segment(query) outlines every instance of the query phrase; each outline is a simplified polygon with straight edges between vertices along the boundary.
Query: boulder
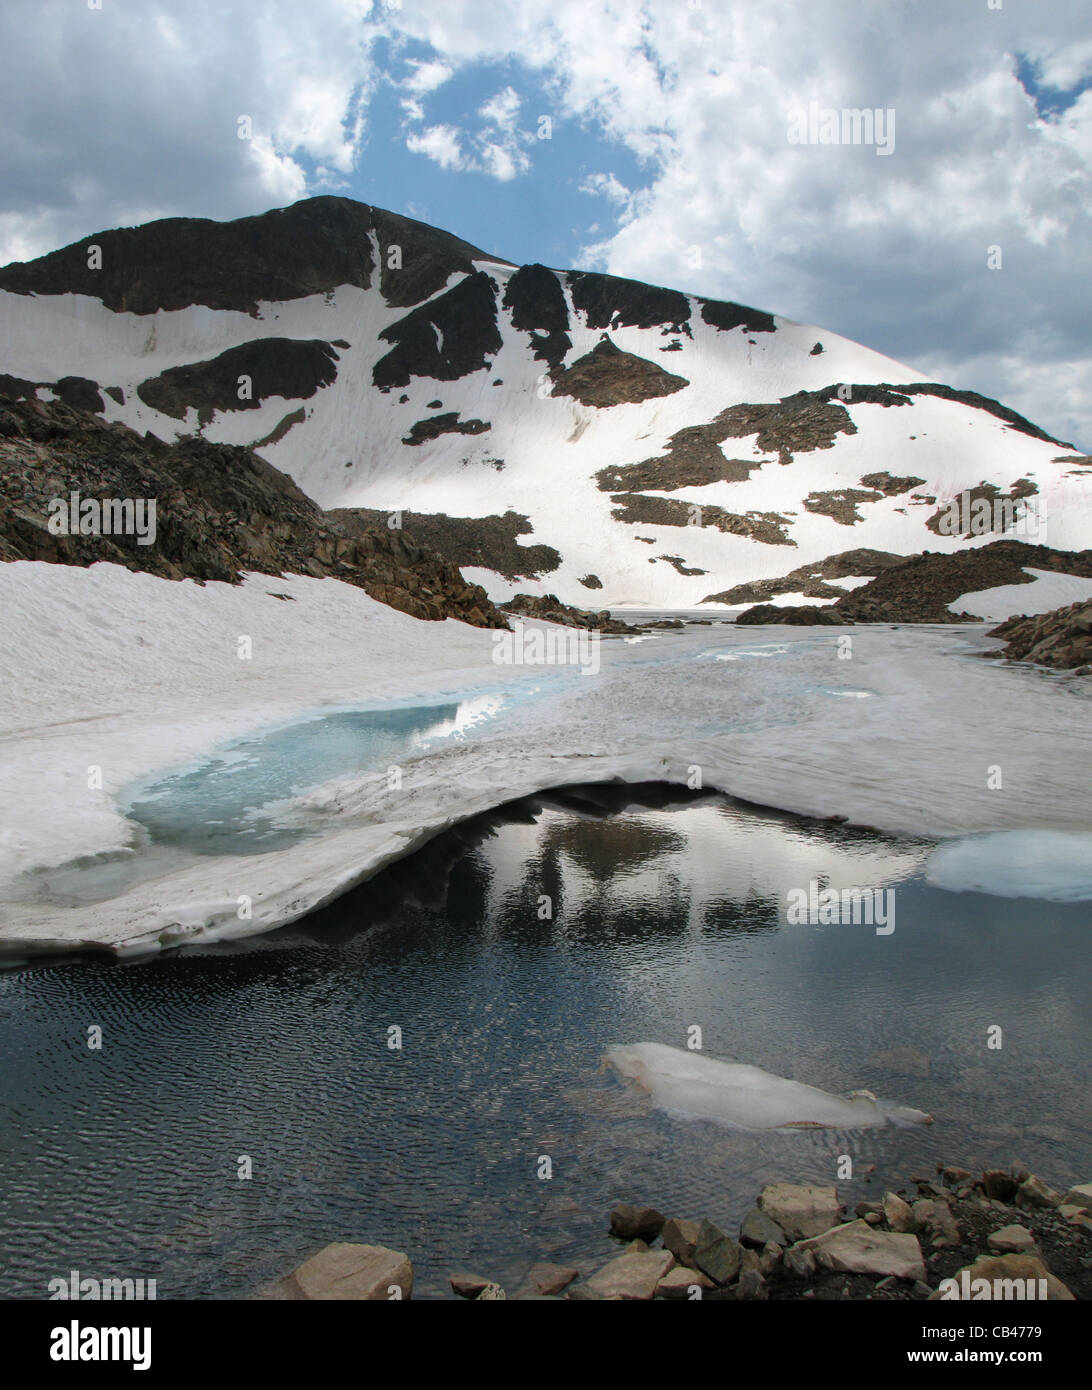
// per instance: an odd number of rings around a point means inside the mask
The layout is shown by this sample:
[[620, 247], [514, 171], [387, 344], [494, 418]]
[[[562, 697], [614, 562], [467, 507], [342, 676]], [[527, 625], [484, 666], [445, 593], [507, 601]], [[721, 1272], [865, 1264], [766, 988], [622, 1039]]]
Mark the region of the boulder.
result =
[[1032, 1232], [1025, 1227], [1018, 1224], [1012, 1224], [992, 1233], [986, 1239], [990, 1251], [996, 1254], [1004, 1254], [1013, 1253], [1020, 1254], [1036, 1252], [1036, 1243]]
[[912, 1211], [913, 1229], [930, 1237], [934, 1245], [959, 1244], [961, 1236], [958, 1225], [947, 1203], [939, 1200], [921, 1199], [913, 1204]]
[[759, 1257], [759, 1266], [764, 1277], [768, 1278], [781, 1262], [783, 1254], [782, 1247], [771, 1241], [764, 1246]]
[[883, 1214], [891, 1231], [906, 1233], [913, 1231], [913, 1218], [911, 1205], [896, 1194], [888, 1191], [884, 1196], [882, 1203]]
[[[946, 1298], [963, 1300], [965, 1287], [972, 1301], [977, 1293], [980, 1302], [986, 1289], [982, 1286], [976, 1287], [976, 1281], [986, 1281], [993, 1299], [1012, 1301], [1017, 1298], [1027, 1301], [1029, 1292], [1037, 1302], [1045, 1290], [1046, 1301], [1074, 1301], [1074, 1296], [1063, 1282], [1054, 1277], [1037, 1256], [1011, 1253], [1000, 1255], [981, 1255], [971, 1265], [963, 1267], [941, 1285], [930, 1297], [934, 1300]], [[1013, 1287], [1013, 1281], [1017, 1282], [1018, 1292]]]
[[742, 1245], [760, 1249], [771, 1241], [780, 1246], [788, 1244], [788, 1239], [780, 1226], [756, 1206], [747, 1215], [741, 1224], [739, 1240]]
[[999, 1170], [987, 1170], [983, 1172], [982, 1185], [986, 1195], [992, 1199], [1010, 1203], [1015, 1196], [1018, 1185], [1010, 1173]]
[[[656, 1288], [656, 1297], [673, 1300], [682, 1300], [700, 1298], [705, 1291], [715, 1287], [713, 1282], [709, 1277], [697, 1270], [686, 1268], [680, 1265], [668, 1271], [660, 1281]], [[694, 1289], [699, 1291], [696, 1295]]]
[[491, 1281], [487, 1278], [464, 1272], [460, 1272], [450, 1276], [449, 1282], [454, 1293], [463, 1298], [474, 1300]]
[[489, 1282], [481, 1291], [477, 1296], [476, 1301], [507, 1301], [507, 1295], [503, 1287], [494, 1282]]
[[669, 1251], [650, 1251], [641, 1253], [624, 1254], [609, 1262], [593, 1275], [583, 1287], [604, 1298], [618, 1298], [626, 1300], [649, 1300], [653, 1298], [663, 1277], [674, 1266], [674, 1258]]
[[412, 1296], [413, 1274], [411, 1262], [404, 1253], [378, 1246], [347, 1243], [333, 1243], [324, 1248], [296, 1269], [289, 1277], [289, 1284], [297, 1297], [305, 1300], [382, 1301], [398, 1298], [407, 1299]]
[[815, 1256], [810, 1249], [797, 1245], [787, 1247], [783, 1254], [783, 1262], [785, 1270], [791, 1275], [801, 1279], [809, 1279], [815, 1275], [818, 1267]]
[[751, 1248], [743, 1251], [738, 1283], [736, 1287], [736, 1296], [738, 1300], [745, 1301], [766, 1300], [769, 1296], [767, 1285], [762, 1266], [762, 1260], [758, 1253]]
[[1058, 1207], [1063, 1201], [1062, 1194], [1049, 1187], [1038, 1177], [1031, 1175], [1019, 1185], [1016, 1195], [1016, 1205], [1028, 1209], [1045, 1209]]
[[1092, 1182], [1071, 1187], [1064, 1196], [1064, 1203], [1086, 1208], [1092, 1208]]
[[717, 1284], [723, 1286], [729, 1284], [735, 1279], [740, 1267], [742, 1255], [742, 1247], [715, 1224], [706, 1220], [702, 1222], [695, 1249], [694, 1260], [695, 1266], [706, 1274]]
[[556, 1295], [562, 1293], [578, 1276], [579, 1271], [575, 1268], [568, 1267], [546, 1262], [535, 1263], [528, 1272], [523, 1287], [525, 1292], [543, 1295]]
[[662, 1234], [664, 1248], [670, 1251], [681, 1265], [692, 1266], [695, 1249], [700, 1229], [700, 1222], [673, 1218], [664, 1223]]
[[623, 1240], [628, 1241], [639, 1238], [649, 1241], [659, 1236], [665, 1223], [665, 1216], [654, 1208], [627, 1203], [615, 1205], [610, 1215], [610, 1233]]
[[765, 1186], [758, 1199], [758, 1206], [764, 1214], [777, 1224], [792, 1242], [820, 1235], [838, 1222], [841, 1210], [835, 1187], [804, 1186], [785, 1183], [776, 1183]]
[[833, 1271], [882, 1277], [889, 1275], [911, 1280], [924, 1279], [925, 1266], [917, 1236], [911, 1234], [876, 1230], [861, 1220], [855, 1220], [827, 1231], [823, 1234], [800, 1243], [812, 1253], [820, 1266]]

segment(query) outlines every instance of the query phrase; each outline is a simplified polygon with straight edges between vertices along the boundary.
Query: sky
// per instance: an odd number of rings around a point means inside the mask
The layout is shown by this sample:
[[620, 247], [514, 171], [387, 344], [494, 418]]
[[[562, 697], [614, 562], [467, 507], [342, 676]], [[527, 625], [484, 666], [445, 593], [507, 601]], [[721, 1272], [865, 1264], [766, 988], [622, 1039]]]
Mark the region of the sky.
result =
[[[426, 220], [512, 262], [596, 269], [756, 306], [860, 341], [939, 380], [997, 397], [1085, 452], [1092, 451], [1092, 20], [1088, 0], [168, 0], [4, 0], [0, 23], [0, 263], [28, 259], [97, 231], [170, 215], [234, 218], [331, 192]], [[843, 112], [881, 112], [870, 132]]]

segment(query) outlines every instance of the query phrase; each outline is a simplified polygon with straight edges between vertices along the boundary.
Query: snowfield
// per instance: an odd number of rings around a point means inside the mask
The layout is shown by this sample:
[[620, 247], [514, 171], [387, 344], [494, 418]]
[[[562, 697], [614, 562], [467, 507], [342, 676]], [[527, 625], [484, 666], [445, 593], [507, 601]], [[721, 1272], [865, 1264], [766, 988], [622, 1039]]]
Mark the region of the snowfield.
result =
[[[337, 580], [249, 575], [241, 586], [174, 582], [100, 563], [89, 569], [22, 562], [0, 565], [0, 600], [8, 658], [0, 700], [0, 946], [10, 957], [93, 944], [127, 955], [190, 941], [256, 934], [303, 916], [458, 820], [542, 788], [583, 781], [695, 781], [752, 801], [814, 816], [838, 816], [893, 832], [942, 837], [1017, 830], [1084, 832], [1092, 821], [1090, 694], [1082, 680], [978, 659], [973, 653], [997, 647], [978, 627], [852, 628], [850, 660], [838, 658], [839, 629], [746, 629], [718, 626], [662, 633], [645, 642], [602, 639], [600, 673], [583, 677], [578, 667], [497, 665], [494, 634], [453, 622], [425, 623], [396, 612]], [[453, 740], [404, 763], [401, 788], [391, 789], [386, 767], [343, 776], [296, 798], [284, 819], [316, 833], [289, 848], [264, 855], [154, 857], [118, 801], [135, 780], [194, 764], [226, 739], [325, 711], [499, 693], [508, 697], [503, 711], [467, 741]], [[119, 857], [152, 866], [101, 902], [77, 891], [57, 868]], [[242, 637], [251, 639], [251, 659], [238, 657]]]

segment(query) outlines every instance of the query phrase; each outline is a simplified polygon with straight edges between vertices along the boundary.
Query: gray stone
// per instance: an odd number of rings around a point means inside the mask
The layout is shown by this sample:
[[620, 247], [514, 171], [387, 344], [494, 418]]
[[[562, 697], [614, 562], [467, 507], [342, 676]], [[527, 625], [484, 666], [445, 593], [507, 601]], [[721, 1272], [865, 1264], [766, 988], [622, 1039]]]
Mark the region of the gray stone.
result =
[[785, 1233], [777, 1223], [756, 1206], [745, 1217], [741, 1225], [739, 1238], [742, 1245], [760, 1249], [770, 1242], [783, 1246], [789, 1243]]
[[1049, 1187], [1040, 1179], [1032, 1174], [1019, 1185], [1016, 1196], [1016, 1204], [1027, 1209], [1042, 1209], [1059, 1207], [1063, 1199], [1062, 1194]]
[[[1036, 1298], [1045, 1285], [1046, 1301], [1074, 1301], [1074, 1296], [1064, 1283], [1051, 1274], [1039, 1258], [1029, 1254], [1006, 1254], [1002, 1255], [981, 1255], [972, 1264], [957, 1271], [951, 1278], [955, 1285], [946, 1279], [930, 1297], [935, 1300], [944, 1298], [962, 1300], [965, 1274], [971, 1300], [978, 1293], [980, 1302], [987, 1289], [995, 1299], [1012, 1299], [1012, 1281], [1019, 1281], [1022, 1296], [1027, 1290], [1026, 1281], [1034, 1281], [1033, 1287]], [[985, 1287], [975, 1287], [975, 1282], [985, 1280]]]
[[913, 1226], [915, 1230], [929, 1236], [934, 1245], [945, 1244], [958, 1244], [960, 1240], [960, 1233], [958, 1225], [947, 1204], [938, 1200], [923, 1199], [914, 1203], [912, 1209]]
[[650, 1251], [621, 1255], [611, 1261], [592, 1276], [584, 1286], [606, 1298], [615, 1297], [627, 1300], [652, 1300], [664, 1275], [674, 1266], [674, 1258], [669, 1251]]
[[912, 1234], [875, 1230], [864, 1221], [856, 1220], [837, 1227], [802, 1243], [814, 1256], [820, 1266], [836, 1272], [882, 1276], [892, 1275], [906, 1279], [925, 1279], [925, 1265], [917, 1237]]
[[759, 1208], [782, 1229], [789, 1240], [795, 1241], [816, 1236], [829, 1229], [838, 1222], [841, 1208], [835, 1187], [804, 1186], [785, 1183], [776, 1183], [765, 1186], [758, 1199]]
[[524, 1282], [524, 1287], [528, 1292], [544, 1295], [556, 1295], [562, 1293], [578, 1276], [579, 1271], [575, 1268], [568, 1267], [546, 1262], [535, 1263], [528, 1272]]
[[893, 1231], [901, 1233], [911, 1232], [913, 1228], [913, 1218], [911, 1206], [899, 1196], [892, 1192], [886, 1192], [882, 1202], [882, 1208], [888, 1227]]
[[378, 1246], [347, 1243], [332, 1243], [297, 1268], [288, 1280], [296, 1297], [309, 1300], [363, 1301], [383, 1301], [412, 1297], [413, 1275], [411, 1262], [404, 1253]]
[[694, 1265], [705, 1273], [719, 1285], [727, 1285], [735, 1279], [741, 1264], [742, 1246], [712, 1222], [703, 1221], [700, 1228], [694, 1256]]
[[672, 1218], [665, 1222], [662, 1233], [664, 1248], [669, 1249], [681, 1265], [691, 1266], [700, 1228], [700, 1222], [683, 1219]]
[[987, 1238], [987, 1244], [991, 1252], [998, 1254], [1017, 1253], [1036, 1253], [1036, 1244], [1032, 1232], [1025, 1227], [1018, 1224], [1012, 1224], [992, 1233]]
[[1063, 1199], [1065, 1204], [1092, 1209], [1092, 1183], [1073, 1186], [1067, 1191]]
[[478, 1295], [476, 1301], [507, 1301], [507, 1295], [503, 1287], [494, 1282], [489, 1282]]
[[[715, 1288], [713, 1281], [700, 1271], [679, 1265], [668, 1271], [660, 1281], [656, 1288], [656, 1297], [672, 1300], [687, 1300], [703, 1296], [706, 1291]], [[693, 1293], [696, 1288], [698, 1293]]]
[[783, 1253], [782, 1247], [771, 1241], [764, 1246], [759, 1256], [760, 1264], [760, 1269], [764, 1277], [768, 1278], [781, 1262]]
[[610, 1215], [610, 1233], [623, 1240], [628, 1241], [638, 1238], [646, 1240], [652, 1240], [659, 1236], [663, 1228], [665, 1221], [664, 1215], [654, 1208], [627, 1203], [621, 1203], [614, 1207]]
[[783, 1252], [783, 1264], [787, 1272], [800, 1279], [809, 1279], [817, 1273], [817, 1264], [814, 1254], [809, 1249], [794, 1245]]
[[487, 1278], [464, 1272], [459, 1272], [449, 1277], [452, 1290], [459, 1296], [468, 1299], [475, 1299], [491, 1281]]

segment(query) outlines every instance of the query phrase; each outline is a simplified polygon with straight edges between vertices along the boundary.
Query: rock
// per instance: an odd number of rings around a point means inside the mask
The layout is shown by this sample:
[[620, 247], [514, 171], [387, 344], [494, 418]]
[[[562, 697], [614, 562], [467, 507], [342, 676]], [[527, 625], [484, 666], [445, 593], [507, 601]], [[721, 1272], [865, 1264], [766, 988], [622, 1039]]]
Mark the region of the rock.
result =
[[1063, 1199], [1064, 1203], [1087, 1208], [1092, 1208], [1092, 1182], [1071, 1187], [1065, 1194]]
[[1004, 1202], [1009, 1202], [1015, 1197], [1018, 1185], [1011, 1175], [1001, 1170], [985, 1170], [982, 1177], [982, 1185], [986, 1195], [992, 1199]]
[[647, 1252], [650, 1248], [648, 1242], [642, 1239], [635, 1239], [628, 1242], [624, 1249], [623, 1253], [628, 1254]]
[[579, 1276], [577, 1269], [546, 1262], [534, 1264], [528, 1272], [523, 1286], [527, 1291], [543, 1295], [556, 1295], [561, 1293]]
[[764, 1246], [759, 1257], [759, 1267], [764, 1277], [769, 1278], [773, 1271], [781, 1262], [783, 1252], [781, 1246], [771, 1241]]
[[937, 1168], [946, 1183], [957, 1186], [971, 1178], [971, 1173], [967, 1170], [958, 1167], [941, 1165]]
[[491, 1281], [483, 1277], [464, 1272], [460, 1272], [450, 1276], [449, 1282], [454, 1293], [461, 1297], [474, 1300]]
[[947, 1203], [937, 1200], [922, 1199], [914, 1203], [912, 1209], [913, 1229], [930, 1236], [933, 1244], [958, 1244], [960, 1240], [960, 1229]]
[[1014, 1223], [992, 1233], [987, 1238], [987, 1244], [991, 1252], [998, 1254], [1016, 1253], [1018, 1254], [1036, 1252], [1036, 1245], [1033, 1233], [1023, 1226]]
[[870, 1211], [865, 1214], [863, 1218], [867, 1224], [874, 1227], [878, 1227], [882, 1224], [883, 1220], [882, 1214], [878, 1212]]
[[863, 1201], [858, 1203], [854, 1209], [854, 1213], [858, 1218], [865, 1219], [871, 1214], [877, 1215], [882, 1218], [882, 1203], [873, 1201]]
[[[1012, 1281], [1017, 1280], [1021, 1285], [1017, 1298], [1040, 1300], [1044, 1292], [1047, 1301], [1074, 1301], [1074, 1296], [1067, 1287], [1050, 1272], [1038, 1257], [1027, 1254], [1005, 1254], [1001, 1255], [981, 1255], [970, 1265], [964, 1267], [942, 1283], [931, 1296], [932, 1300], [974, 1298], [976, 1293], [981, 1297], [987, 1290], [994, 1299], [1013, 1299]], [[983, 1286], [975, 1281], [986, 1281]]]
[[745, 1216], [740, 1229], [740, 1244], [760, 1249], [771, 1241], [780, 1247], [789, 1243], [785, 1233], [777, 1223], [756, 1206]]
[[567, 1301], [617, 1301], [617, 1295], [608, 1296], [593, 1289], [587, 1283], [582, 1284], [576, 1284], [569, 1288], [566, 1295]]
[[893, 1231], [900, 1233], [910, 1233], [913, 1229], [913, 1219], [911, 1206], [895, 1193], [889, 1192], [884, 1195], [882, 1203], [883, 1212], [889, 1228]]
[[622, 1203], [614, 1207], [610, 1215], [610, 1233], [623, 1240], [628, 1241], [638, 1238], [651, 1241], [661, 1234], [666, 1218], [654, 1208], [626, 1203]]
[[692, 1266], [694, 1253], [700, 1229], [700, 1223], [692, 1220], [671, 1218], [664, 1223], [662, 1234], [664, 1247], [672, 1253], [681, 1265]]
[[841, 1208], [835, 1187], [802, 1186], [785, 1183], [775, 1183], [764, 1187], [757, 1201], [762, 1212], [778, 1225], [790, 1241], [797, 1241], [819, 1235], [833, 1226], [839, 1219]]
[[709, 1276], [715, 1283], [723, 1286], [732, 1282], [738, 1273], [742, 1257], [742, 1247], [712, 1222], [703, 1221], [700, 1227], [694, 1255], [695, 1266]]
[[413, 1274], [411, 1262], [405, 1254], [380, 1246], [333, 1242], [296, 1269], [289, 1277], [289, 1284], [298, 1298], [309, 1300], [366, 1301], [384, 1301], [394, 1298], [408, 1299], [412, 1296]]
[[787, 1272], [800, 1279], [811, 1279], [816, 1273], [818, 1268], [815, 1256], [808, 1248], [795, 1245], [790, 1247], [783, 1252], [783, 1263]]
[[503, 1288], [498, 1283], [489, 1282], [478, 1295], [476, 1301], [507, 1301], [507, 1295]]
[[[691, 1299], [702, 1296], [705, 1291], [715, 1287], [713, 1281], [700, 1271], [679, 1265], [667, 1272], [660, 1281], [655, 1292], [657, 1297], [673, 1300]], [[694, 1289], [699, 1291], [696, 1295]]]
[[594, 1274], [584, 1287], [605, 1298], [617, 1297], [626, 1300], [649, 1300], [653, 1298], [661, 1281], [674, 1264], [674, 1258], [669, 1251], [648, 1251], [618, 1256]]
[[1018, 1187], [1016, 1197], [1017, 1205], [1025, 1208], [1036, 1209], [1057, 1208], [1063, 1200], [1062, 1194], [1050, 1188], [1038, 1177], [1030, 1174]]
[[836, 1272], [882, 1276], [890, 1275], [911, 1280], [925, 1278], [925, 1266], [917, 1236], [910, 1234], [875, 1230], [864, 1221], [856, 1220], [837, 1227], [802, 1243], [813, 1255], [820, 1266]]
[[741, 1301], [753, 1301], [766, 1300], [770, 1297], [766, 1281], [756, 1263], [755, 1267], [746, 1268], [742, 1270], [736, 1290], [736, 1297]]

